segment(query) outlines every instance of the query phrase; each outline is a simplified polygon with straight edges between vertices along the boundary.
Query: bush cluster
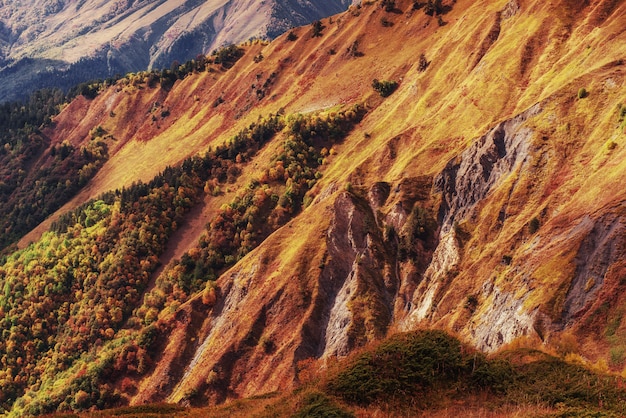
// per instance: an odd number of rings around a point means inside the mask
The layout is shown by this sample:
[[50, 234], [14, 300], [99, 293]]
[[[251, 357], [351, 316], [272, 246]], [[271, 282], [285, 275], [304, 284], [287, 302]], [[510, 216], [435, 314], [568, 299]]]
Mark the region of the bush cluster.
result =
[[320, 392], [313, 392], [306, 395], [303, 400], [302, 404], [294, 416], [294, 418], [352, 418], [355, 416], [351, 413], [346, 411], [338, 406], [331, 398]]
[[[353, 358], [328, 379], [324, 389], [348, 403], [364, 406], [382, 402], [421, 403], [426, 408], [429, 397], [442, 399], [462, 392], [465, 396], [487, 392], [506, 400], [509, 404], [567, 408], [585, 411], [593, 411], [599, 408], [611, 415], [611, 411], [622, 414], [626, 406], [626, 392], [623, 379], [617, 377], [598, 375], [582, 367], [538, 351], [524, 349], [516, 352], [508, 352], [489, 358], [464, 346], [455, 338], [442, 331], [430, 330], [421, 330], [392, 336], [377, 347]], [[512, 362], [512, 358], [526, 360]]]
[[441, 331], [419, 331], [421, 332], [399, 334], [390, 338], [374, 350], [363, 354], [354, 359], [349, 365], [328, 383], [328, 388], [331, 393], [335, 393], [347, 402], [363, 405], [390, 398], [403, 398], [434, 387], [438, 384], [450, 382], [462, 373], [466, 365], [461, 350], [461, 345], [459, 341]]
[[383, 97], [388, 97], [397, 89], [398, 85], [397, 81], [392, 81], [386, 80], [380, 81], [377, 79], [372, 80], [372, 87]]

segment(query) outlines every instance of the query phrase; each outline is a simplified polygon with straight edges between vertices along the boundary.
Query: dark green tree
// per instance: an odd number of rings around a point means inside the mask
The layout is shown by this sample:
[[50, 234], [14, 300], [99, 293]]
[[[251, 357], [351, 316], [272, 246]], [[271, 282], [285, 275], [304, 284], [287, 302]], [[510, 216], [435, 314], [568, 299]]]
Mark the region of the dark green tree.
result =
[[322, 32], [325, 27], [320, 20], [319, 20], [312, 22], [312, 37], [320, 37], [322, 36]]

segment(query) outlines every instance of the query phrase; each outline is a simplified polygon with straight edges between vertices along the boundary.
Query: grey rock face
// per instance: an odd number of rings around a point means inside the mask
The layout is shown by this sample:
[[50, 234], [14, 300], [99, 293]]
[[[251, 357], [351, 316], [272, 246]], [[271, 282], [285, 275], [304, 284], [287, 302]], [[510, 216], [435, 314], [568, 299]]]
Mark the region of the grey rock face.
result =
[[575, 260], [576, 264], [576, 271], [566, 295], [562, 319], [562, 326], [566, 325], [584, 309], [588, 303], [593, 301], [604, 283], [605, 277], [610, 266], [623, 255], [626, 248], [626, 225], [624, 219], [624, 212], [625, 206], [623, 203], [613, 211], [597, 219], [583, 218], [579, 226], [585, 236], [577, 252]]
[[438, 191], [442, 192], [443, 198], [440, 214], [442, 226], [442, 234], [448, 233], [456, 221], [460, 221], [467, 217], [479, 201], [483, 199], [500, 179], [527, 158], [529, 139], [532, 134], [531, 130], [522, 126], [523, 122], [529, 117], [540, 112], [537, 104], [525, 112], [513, 118], [500, 123], [485, 135], [481, 137], [455, 160], [451, 161], [435, 181], [435, 186]]

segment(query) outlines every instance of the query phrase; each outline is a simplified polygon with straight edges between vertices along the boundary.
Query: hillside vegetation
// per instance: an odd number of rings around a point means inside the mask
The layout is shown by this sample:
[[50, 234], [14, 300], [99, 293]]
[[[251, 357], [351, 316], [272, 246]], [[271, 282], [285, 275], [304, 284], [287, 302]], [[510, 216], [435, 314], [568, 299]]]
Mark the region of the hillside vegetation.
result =
[[458, 339], [438, 330], [420, 330], [397, 334], [331, 365], [324, 373], [314, 373], [308, 365], [303, 365], [299, 371], [303, 386], [292, 393], [270, 393], [213, 407], [189, 408], [163, 403], [113, 409], [89, 415], [99, 417], [130, 415], [140, 417], [164, 414], [171, 416], [204, 417], [222, 416], [243, 417], [249, 416], [338, 417], [371, 416], [449, 416], [456, 413], [465, 416], [547, 416], [551, 417], [620, 416], [626, 408], [626, 393], [623, 380], [614, 376], [607, 376], [534, 349], [511, 349], [489, 358], [462, 344]]
[[[624, 414], [623, 375], [626, 371], [625, 271], [626, 237], [624, 218], [626, 84], [624, 74], [626, 2], [622, 1], [542, 2], [532, 0], [415, 2], [408, 1], [368, 1], [343, 13], [291, 31], [272, 42], [250, 42], [165, 70], [134, 73], [110, 82], [82, 86], [77, 97], [49, 114], [51, 122], [8, 145], [36, 151], [3, 154], [6, 161], [24, 172], [11, 195], [38, 209], [30, 191], [47, 203], [45, 168], [62, 174], [72, 188], [46, 207], [53, 214], [27, 233], [33, 222], [5, 231], [7, 243], [19, 238], [18, 249], [7, 247], [0, 269], [0, 406], [10, 417], [119, 407], [118, 414], [213, 414], [326, 416], [457, 413], [464, 408], [480, 413], [572, 416]], [[23, 218], [11, 213], [9, 225]]]
[[16, 102], [6, 103], [0, 107], [0, 125], [2, 129], [0, 136], [0, 192], [2, 199], [0, 206], [0, 218], [2, 222], [0, 229], [0, 253], [8, 253], [7, 247], [15, 249], [14, 244], [24, 235], [58, 209], [83, 186], [98, 170], [107, 157], [107, 142], [100, 131], [94, 130], [91, 140], [78, 147], [64, 141], [58, 144], [51, 144], [40, 128], [50, 123], [50, 118], [58, 113], [60, 107], [77, 94], [75, 90], [67, 96], [59, 90], [52, 89], [39, 91], [33, 94], [27, 103]]

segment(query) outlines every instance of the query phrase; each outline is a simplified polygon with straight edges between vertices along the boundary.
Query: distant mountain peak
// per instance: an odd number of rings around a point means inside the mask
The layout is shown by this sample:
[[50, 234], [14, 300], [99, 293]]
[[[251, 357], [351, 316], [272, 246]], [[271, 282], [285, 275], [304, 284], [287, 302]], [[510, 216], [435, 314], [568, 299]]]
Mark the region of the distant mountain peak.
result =
[[112, 2], [96, 0], [26, 0], [19, 2], [5, 2], [0, 5], [0, 78], [3, 82], [0, 88], [0, 102], [20, 97], [32, 90], [53, 84], [63, 88], [94, 78], [103, 78], [138, 70], [167, 67], [175, 60], [183, 62], [201, 53], [208, 53], [221, 46], [245, 41], [252, 38], [272, 38], [295, 26], [303, 25], [317, 19], [341, 12], [349, 6], [350, 0], [311, 1], [293, 0], [213, 0], [205, 1], [191, 0], [183, 2], [172, 0], [120, 0]]

